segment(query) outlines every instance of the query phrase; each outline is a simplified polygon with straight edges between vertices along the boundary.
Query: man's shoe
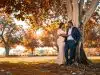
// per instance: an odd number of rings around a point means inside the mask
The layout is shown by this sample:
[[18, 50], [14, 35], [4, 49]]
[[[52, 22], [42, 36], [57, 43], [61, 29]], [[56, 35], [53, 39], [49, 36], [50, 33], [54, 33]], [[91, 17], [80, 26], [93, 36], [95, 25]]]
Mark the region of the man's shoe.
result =
[[72, 65], [74, 63], [71, 61], [69, 61], [69, 65]]

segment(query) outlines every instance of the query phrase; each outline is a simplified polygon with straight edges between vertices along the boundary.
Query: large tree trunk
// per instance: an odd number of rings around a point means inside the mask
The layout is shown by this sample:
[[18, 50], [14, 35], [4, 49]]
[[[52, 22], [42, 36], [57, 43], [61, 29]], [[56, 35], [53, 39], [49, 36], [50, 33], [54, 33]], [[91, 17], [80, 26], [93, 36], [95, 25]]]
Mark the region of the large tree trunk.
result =
[[[84, 64], [88, 64], [87, 59], [87, 58], [84, 51], [83, 46], [82, 40], [80, 40], [78, 45], [76, 49], [76, 62], [79, 63]], [[79, 23], [80, 19], [79, 14], [80, 16], [79, 5], [78, 0], [72, 0], [73, 8], [73, 18], [72, 18], [74, 26], [79, 27], [80, 23], [80, 21]], [[83, 32], [82, 31], [82, 33], [83, 33]]]
[[[79, 27], [81, 26], [83, 28], [79, 31], [81, 31], [82, 37], [77, 47], [76, 52], [76, 62], [84, 64], [88, 64], [88, 61], [86, 55], [84, 51], [83, 45], [84, 35], [84, 26], [89, 19], [93, 13], [97, 5], [98, 1], [99, 0], [93, 0], [91, 5], [91, 9], [87, 11], [85, 15], [83, 16], [82, 12], [82, 8], [84, 1], [85, 0], [81, 0], [79, 5], [78, 1], [80, 0], [72, 0], [73, 12], [72, 16], [73, 15], [72, 19], [74, 24], [74, 26]], [[82, 26], [81, 24], [80, 26], [81, 22], [83, 22]], [[82, 17], [83, 17], [83, 18], [82, 19]]]

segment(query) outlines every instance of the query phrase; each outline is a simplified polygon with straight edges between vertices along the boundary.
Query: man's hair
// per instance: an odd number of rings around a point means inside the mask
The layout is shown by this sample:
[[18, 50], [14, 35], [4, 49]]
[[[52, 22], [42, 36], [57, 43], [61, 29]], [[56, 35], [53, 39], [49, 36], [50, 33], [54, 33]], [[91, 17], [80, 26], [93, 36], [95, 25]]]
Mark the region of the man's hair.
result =
[[61, 28], [64, 24], [62, 21], [59, 25], [59, 28]]

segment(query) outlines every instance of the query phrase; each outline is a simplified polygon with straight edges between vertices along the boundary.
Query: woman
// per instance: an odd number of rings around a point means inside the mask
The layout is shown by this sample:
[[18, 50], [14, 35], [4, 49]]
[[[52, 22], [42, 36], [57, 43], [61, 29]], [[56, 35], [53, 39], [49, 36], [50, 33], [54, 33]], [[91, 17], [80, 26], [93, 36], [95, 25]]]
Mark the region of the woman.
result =
[[65, 39], [66, 35], [67, 36], [65, 31], [63, 30], [64, 28], [64, 23], [60, 23], [59, 27], [57, 31], [58, 38], [57, 41], [58, 48], [59, 50], [56, 63], [60, 65], [64, 64], [65, 62], [65, 57], [64, 53], [65, 41], [64, 43]]

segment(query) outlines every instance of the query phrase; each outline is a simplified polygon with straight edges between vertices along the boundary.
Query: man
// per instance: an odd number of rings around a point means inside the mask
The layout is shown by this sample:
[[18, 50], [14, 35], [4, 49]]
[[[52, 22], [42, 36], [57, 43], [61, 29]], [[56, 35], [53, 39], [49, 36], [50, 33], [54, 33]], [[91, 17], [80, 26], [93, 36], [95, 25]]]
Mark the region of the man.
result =
[[[65, 54], [66, 62], [67, 66], [69, 63], [71, 65], [75, 59], [76, 48], [80, 39], [81, 34], [80, 33], [77, 27], [74, 27], [72, 21], [70, 21], [68, 22], [68, 26], [67, 35], [68, 35], [66, 39], [65, 40], [65, 46], [64, 50], [65, 48]], [[70, 50], [70, 58], [68, 58], [68, 50]]]

